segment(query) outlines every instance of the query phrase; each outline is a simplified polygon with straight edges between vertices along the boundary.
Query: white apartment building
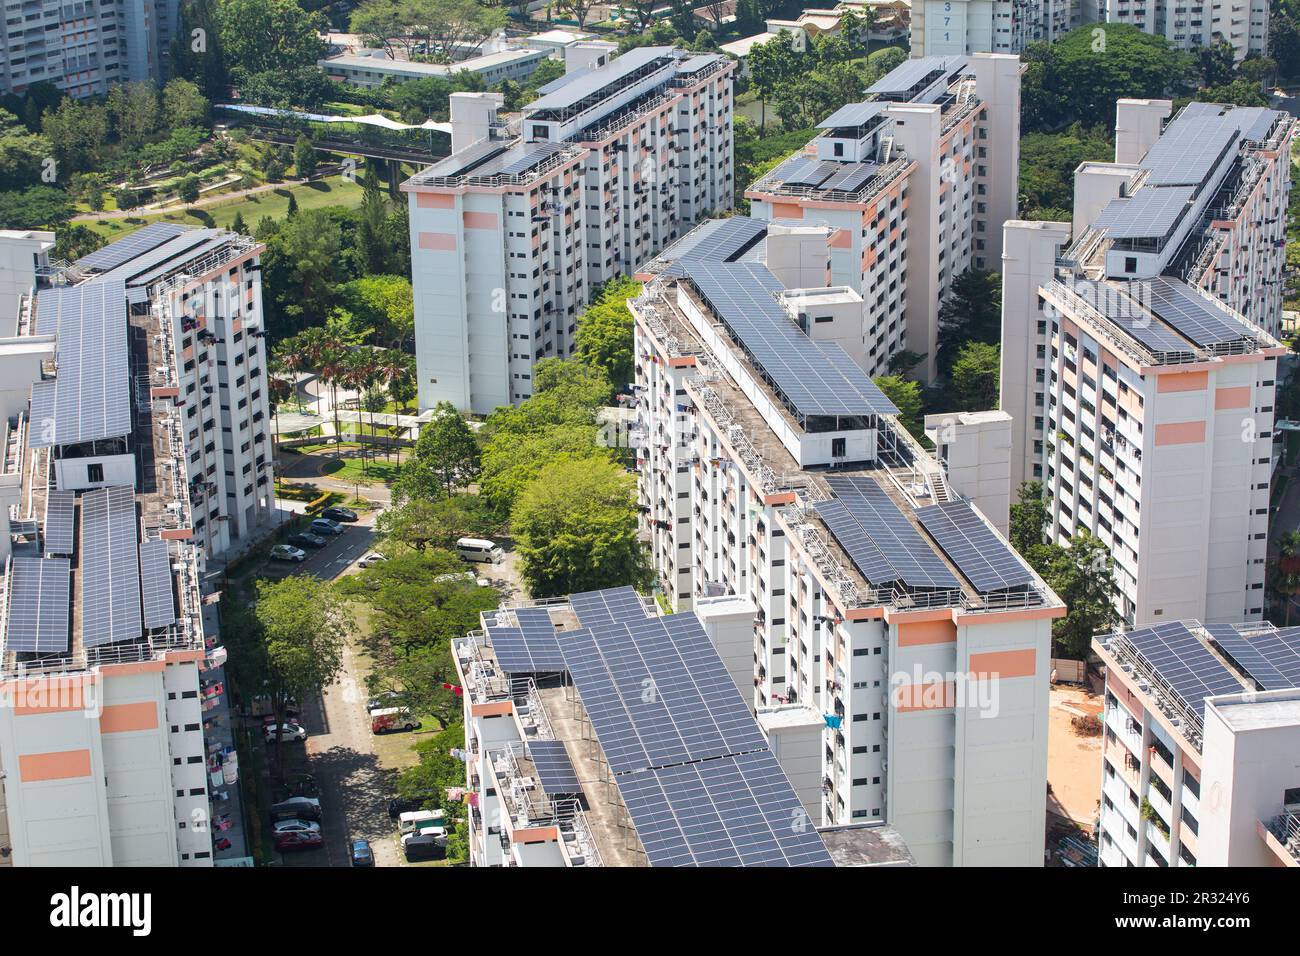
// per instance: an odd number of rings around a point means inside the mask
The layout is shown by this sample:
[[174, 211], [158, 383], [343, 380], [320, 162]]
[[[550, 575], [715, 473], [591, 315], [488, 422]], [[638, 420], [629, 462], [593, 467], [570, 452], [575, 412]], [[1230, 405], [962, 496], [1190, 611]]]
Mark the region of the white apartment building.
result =
[[22, 93], [35, 82], [49, 82], [76, 98], [106, 93], [112, 84], [155, 79], [163, 76], [170, 57], [170, 45], [178, 23], [179, 3], [175, 0], [125, 0], [122, 4], [105, 0], [77, 0], [71, 3], [55, 0], [5, 0], [5, 26], [0, 36], [0, 93]]
[[1051, 622], [1066, 609], [977, 509], [953, 491], [943, 469], [897, 424], [896, 411], [837, 339], [837, 325], [860, 322], [860, 295], [832, 286], [832, 308], [817, 305], [833, 255], [825, 228], [818, 258], [805, 231], [773, 224], [758, 242], [742, 226], [700, 228], [658, 262], [642, 297], [630, 303], [635, 320], [640, 504], [660, 589], [678, 610], [689, 608], [720, 631], [715, 643], [730, 674], [750, 673], [757, 716], [811, 814], [823, 826], [878, 821], [896, 827], [919, 865], [1042, 865], [1044, 843], [1047, 704]]
[[468, 412], [484, 413], [531, 396], [534, 362], [573, 354], [577, 315], [596, 285], [631, 270], [678, 237], [694, 220], [732, 206], [732, 61], [718, 54], [688, 54], [670, 47], [638, 48], [610, 60], [610, 43], [577, 43], [566, 51], [567, 72], [513, 119], [498, 116], [500, 98], [490, 94], [456, 94], [452, 99], [453, 155], [418, 174], [401, 187], [409, 195], [419, 403], [423, 409], [445, 400]]
[[[260, 318], [260, 301], [244, 283], [261, 247], [231, 233], [154, 226], [68, 266], [37, 259], [37, 287], [24, 294], [0, 344], [0, 370], [6, 383], [28, 382], [28, 398], [17, 388], [4, 390], [3, 544], [5, 548], [0, 625], [0, 758], [0, 827], [8, 866], [209, 866], [226, 842], [218, 833], [232, 812], [227, 789], [238, 780], [238, 766], [222, 707], [224, 652], [204, 630], [200, 590], [205, 558], [245, 532], [257, 494], [270, 501], [266, 485], [246, 492], [224, 472], [196, 482], [203, 461], [253, 461], [251, 408], [265, 409], [259, 344], [248, 341]], [[247, 451], [225, 454], [241, 437], [250, 441]], [[260, 465], [244, 479], [253, 481], [270, 470]], [[233, 513], [219, 515], [208, 509], [224, 502]], [[239, 407], [217, 412], [228, 399]]]
[[471, 865], [520, 867], [685, 866], [895, 866], [913, 863], [906, 844], [894, 829], [879, 824], [818, 830], [787, 775], [786, 762], [766, 738], [715, 648], [716, 630], [706, 617], [688, 613], [661, 616], [655, 602], [621, 587], [484, 613], [480, 629], [452, 643], [464, 704], [468, 841]]
[[1256, 619], [1261, 616], [1277, 357], [1285, 353], [1272, 334], [1281, 325], [1280, 275], [1293, 123], [1279, 112], [1192, 103], [1164, 127], [1168, 101], [1120, 101], [1115, 164], [1084, 163], [1077, 173], [1074, 223], [1007, 223], [1004, 261], [1002, 408], [1014, 418], [1011, 482], [1042, 479], [1052, 515], [1048, 539], [1063, 542], [1083, 527], [1104, 540], [1116, 562], [1117, 607], [1129, 625], [1195, 618], [1216, 623]]
[[1082, 22], [1094, 22], [1095, 16], [1086, 19], [1087, 0], [929, 0], [917, 0], [911, 4], [910, 47], [912, 56], [962, 55], [983, 52], [1021, 54], [1028, 44], [1039, 41], [1052, 42]]
[[388, 81], [399, 82], [429, 78], [447, 78], [465, 71], [480, 77], [489, 88], [507, 80], [516, 81], [527, 79], [550, 54], [544, 49], [505, 49], [473, 57], [450, 64], [436, 64], [393, 58], [383, 49], [363, 49], [353, 53], [345, 53], [319, 60], [317, 65], [333, 81], [363, 88], [378, 88]]
[[795, 221], [832, 228], [831, 277], [833, 284], [850, 287], [865, 300], [862, 367], [872, 376], [886, 372], [891, 358], [904, 350], [926, 356], [913, 373], [926, 382], [935, 376], [939, 308], [956, 276], [969, 269], [997, 269], [1002, 252], [1002, 224], [1016, 216], [1019, 160], [1020, 65], [1018, 57], [999, 54], [922, 57], [905, 62], [867, 90], [868, 100], [846, 106], [819, 124], [820, 134], [803, 150], [754, 183], [746, 192], [754, 218], [771, 222]]
[[1100, 866], [1253, 866], [1300, 867], [1300, 628], [1278, 628], [1266, 623], [1204, 625], [1193, 620], [1170, 622], [1097, 638], [1092, 645], [1106, 666], [1104, 763], [1098, 834]]
[[1234, 47], [1235, 59], [1239, 62], [1249, 56], [1263, 56], [1267, 53], [1269, 8], [1268, 0], [1245, 0], [1241, 2], [1221, 0], [1096, 0], [1097, 21], [1132, 25], [1150, 34], [1163, 36], [1179, 49], [1188, 50], [1211, 45], [1222, 39]]

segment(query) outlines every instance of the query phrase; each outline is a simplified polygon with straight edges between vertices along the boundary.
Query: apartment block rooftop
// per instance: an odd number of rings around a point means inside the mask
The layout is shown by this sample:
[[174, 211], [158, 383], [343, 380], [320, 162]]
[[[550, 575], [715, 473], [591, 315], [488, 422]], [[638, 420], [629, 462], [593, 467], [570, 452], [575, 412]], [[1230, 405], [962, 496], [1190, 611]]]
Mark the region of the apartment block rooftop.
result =
[[831, 866], [833, 861], [699, 620], [691, 613], [660, 616], [654, 602], [625, 587], [484, 613], [482, 629], [453, 642], [453, 652], [470, 710], [510, 701], [520, 733], [518, 742], [491, 744], [471, 740], [471, 754], [483, 749], [514, 828], [557, 827], [569, 865], [680, 866]]
[[[1152, 625], [1098, 637], [1093, 645], [1108, 666], [1121, 670], [1196, 751], [1201, 751], [1206, 702], [1214, 698], [1300, 689], [1300, 627], [1279, 628], [1265, 621], [1236, 624], [1203, 624], [1195, 619]], [[1295, 711], [1294, 695], [1288, 695], [1282, 705]], [[1247, 713], [1247, 719], [1258, 719], [1258, 710]]]

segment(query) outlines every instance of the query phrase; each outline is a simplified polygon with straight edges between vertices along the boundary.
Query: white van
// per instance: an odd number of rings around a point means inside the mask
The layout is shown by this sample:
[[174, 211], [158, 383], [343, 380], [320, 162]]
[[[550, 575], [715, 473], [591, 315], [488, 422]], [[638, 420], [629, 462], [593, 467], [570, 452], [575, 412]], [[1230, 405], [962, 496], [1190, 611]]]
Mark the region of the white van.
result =
[[411, 833], [439, 830], [445, 832], [445, 818], [442, 810], [421, 810], [401, 813], [399, 817], [399, 833], [403, 835]]
[[457, 553], [464, 561], [490, 563], [495, 561], [500, 556], [500, 549], [489, 539], [460, 538], [456, 544]]

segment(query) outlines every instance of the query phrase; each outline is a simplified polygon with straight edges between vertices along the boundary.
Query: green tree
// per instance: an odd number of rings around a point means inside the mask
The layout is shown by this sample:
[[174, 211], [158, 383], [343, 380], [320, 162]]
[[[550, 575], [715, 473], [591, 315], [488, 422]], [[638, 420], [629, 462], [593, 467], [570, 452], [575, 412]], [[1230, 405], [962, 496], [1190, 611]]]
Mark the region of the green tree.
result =
[[48, 140], [61, 167], [66, 167], [69, 173], [94, 169], [101, 163], [109, 132], [109, 113], [103, 104], [92, 101], [79, 101], [68, 98], [62, 101], [57, 108], [47, 110], [42, 117], [42, 133]]
[[392, 275], [371, 275], [355, 279], [341, 285], [338, 290], [339, 301], [354, 317], [360, 325], [368, 329], [373, 343], [398, 346], [413, 334], [414, 326], [413, 292], [411, 282], [406, 276]]
[[1029, 557], [1034, 550], [1042, 545], [1048, 518], [1042, 483], [1036, 480], [1022, 483], [1018, 491], [1017, 503], [1010, 505], [1009, 539], [1012, 545], [1022, 556]]
[[106, 244], [105, 238], [84, 225], [72, 223], [59, 230], [56, 237], [55, 256], [60, 259], [74, 261], [92, 253]]
[[309, 13], [294, 0], [220, 0], [215, 10], [221, 48], [227, 63], [237, 76], [287, 71], [297, 67], [315, 67], [317, 60], [324, 55], [325, 46], [319, 35], [328, 27], [324, 16], [318, 12]]
[[633, 496], [635, 481], [631, 475], [603, 458], [556, 461], [542, 469], [537, 478], [520, 495], [511, 514], [511, 526], [517, 538], [523, 576], [532, 597], [539, 598], [624, 585], [645, 586], [650, 578], [647, 557], [638, 537], [638, 518]]
[[799, 54], [794, 50], [792, 39], [787, 31], [783, 30], [771, 40], [752, 47], [747, 58], [750, 82], [755, 92], [759, 95], [761, 106], [760, 135], [766, 131], [766, 114], [767, 102], [797, 74], [799, 69]]
[[162, 94], [162, 118], [169, 129], [191, 126], [204, 126], [207, 122], [210, 104], [196, 83], [181, 77], [174, 77], [165, 84]]
[[400, 490], [405, 496], [432, 499], [445, 495], [449, 496], [459, 489], [465, 487], [477, 478], [480, 467], [480, 455], [477, 440], [465, 420], [451, 403], [443, 401], [435, 407], [433, 417], [424, 426], [416, 442], [412, 458], [399, 481]]
[[951, 371], [951, 385], [953, 397], [958, 408], [964, 411], [983, 411], [996, 408], [999, 400], [1000, 346], [979, 342], [966, 342], [958, 352]]
[[319, 160], [317, 152], [310, 139], [305, 135], [300, 135], [294, 145], [294, 164], [299, 178], [309, 178], [315, 175]]
[[1053, 622], [1053, 640], [1069, 657], [1082, 658], [1088, 655], [1093, 635], [1114, 629], [1118, 622], [1113, 600], [1115, 589], [1112, 560], [1103, 542], [1083, 529], [1072, 538], [1068, 547], [1052, 549], [1043, 576], [1068, 609], [1067, 615]]
[[1074, 181], [1074, 172], [1081, 163], [1089, 161], [1109, 162], [1113, 159], [1114, 149], [1102, 128], [1085, 129], [1081, 124], [1076, 124], [1062, 133], [1027, 133], [1020, 140], [1020, 192], [1019, 205], [1021, 218], [1035, 220], [1069, 221], [1072, 217]]
[[70, 219], [76, 210], [68, 192], [48, 186], [32, 186], [22, 190], [0, 191], [0, 229], [20, 229], [59, 228]]
[[915, 381], [902, 378], [896, 375], [884, 375], [874, 379], [875, 383], [899, 410], [899, 421], [912, 436], [920, 440], [924, 434], [924, 421], [923, 404], [920, 384]]
[[968, 342], [999, 343], [1001, 339], [1001, 274], [996, 271], [971, 268], [957, 276], [953, 281], [948, 295], [940, 306], [938, 338], [937, 365], [942, 374], [949, 374], [960, 348]]
[[619, 278], [607, 284], [593, 302], [579, 315], [575, 339], [577, 355], [580, 360], [604, 371], [610, 382], [616, 386], [631, 382], [634, 372], [633, 320], [626, 301], [640, 294], [642, 286], [631, 279]]
[[379, 536], [381, 550], [385, 553], [407, 549], [421, 552], [429, 548], [452, 549], [459, 538], [494, 533], [500, 525], [489, 513], [478, 495], [454, 494], [437, 500], [410, 498], [386, 510], [377, 518], [376, 531]]
[[200, 181], [198, 177], [192, 174], [182, 178], [177, 185], [177, 196], [182, 202], [191, 203], [197, 201], [200, 195]]
[[139, 147], [158, 130], [161, 119], [158, 91], [151, 82], [141, 81], [117, 85], [110, 87], [106, 103], [116, 135], [124, 146], [134, 149]]
[[542, 424], [537, 428], [521, 432], [503, 431], [492, 435], [484, 444], [482, 455], [482, 473], [480, 479], [480, 494], [498, 515], [509, 515], [518, 497], [546, 466], [560, 460], [589, 460], [598, 457], [613, 461], [613, 450], [598, 445], [596, 429], [589, 423]]
[[18, 189], [40, 184], [46, 160], [52, 155], [52, 145], [44, 136], [32, 134], [13, 113], [0, 108], [0, 191]]

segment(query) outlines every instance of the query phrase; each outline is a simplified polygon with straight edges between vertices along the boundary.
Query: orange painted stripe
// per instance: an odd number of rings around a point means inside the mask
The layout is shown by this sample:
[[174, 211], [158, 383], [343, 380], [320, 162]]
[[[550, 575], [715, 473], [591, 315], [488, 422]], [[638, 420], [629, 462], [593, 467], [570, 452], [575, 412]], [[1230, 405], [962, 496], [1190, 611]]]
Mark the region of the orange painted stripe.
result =
[[100, 719], [100, 729], [102, 733], [120, 733], [156, 729], [158, 725], [157, 705], [152, 702], [110, 705], [104, 706]]
[[926, 684], [907, 684], [895, 688], [892, 698], [896, 710], [900, 713], [906, 713], [919, 711], [948, 709], [956, 707], [956, 691], [954, 682], [936, 683]]
[[18, 756], [20, 778], [25, 782], [34, 782], [85, 777], [91, 774], [91, 755], [88, 749], [45, 753]]
[[1205, 441], [1206, 425], [1205, 421], [1193, 421], [1156, 425], [1155, 442], [1156, 446], [1193, 443], [1200, 443]]
[[446, 233], [422, 232], [418, 233], [418, 247], [423, 250], [442, 251], [451, 251], [457, 249], [457, 243], [455, 234]]
[[428, 208], [443, 209], [454, 208], [455, 202], [455, 196], [448, 194], [417, 192], [417, 208]]
[[1157, 376], [1157, 389], [1158, 393], [1194, 391], [1207, 389], [1208, 384], [1208, 371], [1195, 371], [1191, 372], [1168, 373]]
[[470, 711], [471, 716], [482, 717], [498, 716], [513, 713], [513, 706], [511, 701], [500, 701], [498, 702], [490, 702], [479, 704], [471, 704]]
[[10, 681], [0, 687], [5, 699], [13, 701], [13, 711], [16, 717], [77, 711], [85, 710], [84, 690], [91, 682], [89, 678], [32, 677], [24, 681]]
[[500, 226], [498, 214], [490, 212], [476, 212], [468, 211], [463, 214], [463, 220], [465, 228], [495, 230]]
[[1033, 676], [1036, 672], [1036, 653], [1033, 648], [1018, 650], [972, 654], [969, 659], [969, 671], [978, 678], [983, 677], [1011, 678]]
[[951, 620], [944, 620], [909, 622], [899, 622], [898, 627], [898, 646], [905, 647], [951, 643], [956, 641], [956, 630]]
[[1249, 407], [1251, 403], [1251, 388], [1247, 385], [1237, 387], [1226, 387], [1216, 389], [1215, 396], [1215, 410], [1222, 410], [1239, 409]]

